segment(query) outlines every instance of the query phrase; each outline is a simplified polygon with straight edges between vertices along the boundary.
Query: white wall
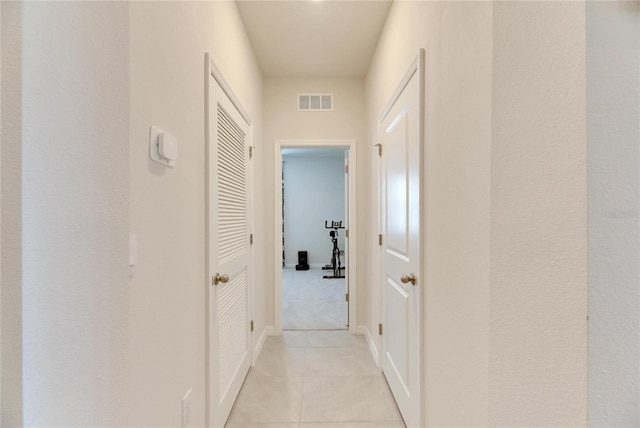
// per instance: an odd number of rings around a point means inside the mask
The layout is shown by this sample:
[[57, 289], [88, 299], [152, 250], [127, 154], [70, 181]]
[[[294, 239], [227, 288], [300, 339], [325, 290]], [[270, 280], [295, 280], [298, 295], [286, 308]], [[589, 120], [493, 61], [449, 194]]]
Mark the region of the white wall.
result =
[[640, 223], [640, 139], [638, 110], [640, 106], [640, 25], [638, 2], [587, 2], [587, 57], [589, 184], [589, 424], [593, 427], [616, 426], [640, 426]]
[[[274, 176], [273, 165], [275, 139], [335, 139], [340, 140], [355, 139], [357, 148], [357, 193], [356, 197], [357, 209], [357, 235], [364, 239], [359, 231], [369, 230], [370, 215], [366, 208], [368, 203], [366, 191], [360, 191], [368, 186], [368, 165], [363, 162], [361, 154], [373, 149], [364, 138], [364, 83], [361, 79], [267, 78], [264, 84], [264, 166], [263, 177], [269, 177], [265, 184], [262, 203], [264, 208], [262, 212], [267, 225], [265, 238], [265, 252], [272, 255], [274, 235], [273, 226], [274, 222], [273, 213], [275, 200], [272, 177]], [[334, 110], [330, 112], [298, 112], [296, 103], [297, 93], [334, 93]], [[264, 272], [266, 280], [270, 284], [267, 289], [267, 322], [274, 326], [274, 290], [273, 285], [274, 267], [272, 262], [267, 261]], [[365, 264], [365, 247], [360, 241], [355, 243], [357, 247], [358, 278], [366, 272]], [[358, 318], [357, 325], [364, 323], [365, 298], [358, 300], [357, 314]], [[364, 296], [366, 289], [364, 282], [358, 279], [358, 293]]]
[[[130, 231], [138, 236], [138, 263], [129, 283], [131, 412], [129, 423], [134, 426], [181, 426], [181, 397], [192, 387], [192, 426], [205, 426], [205, 293], [208, 282], [205, 276], [205, 220], [204, 105], [205, 55], [208, 51], [253, 120], [256, 171], [255, 195], [262, 195], [264, 181], [262, 131], [262, 78], [234, 2], [135, 2], [130, 4], [130, 80], [131, 84], [130, 173], [131, 178]], [[265, 225], [259, 216], [255, 222], [254, 260], [256, 285], [254, 343], [264, 329], [264, 291], [269, 283], [264, 283]], [[175, 169], [167, 169], [148, 160], [148, 131], [152, 123], [177, 136], [179, 155]]]
[[128, 89], [128, 6], [125, 2], [23, 3], [22, 50], [22, 323], [23, 414], [25, 426], [122, 426], [127, 403], [128, 257]]
[[[284, 166], [284, 210], [285, 262], [288, 267], [294, 267], [298, 262], [298, 251], [304, 250], [308, 251], [308, 263], [316, 267], [324, 266], [331, 263], [332, 246], [328, 229], [325, 229], [325, 221], [342, 221], [346, 227], [345, 206], [345, 188], [344, 157], [330, 157], [319, 155], [309, 157], [293, 156], [283, 156]], [[338, 245], [344, 251], [344, 230], [340, 229]], [[341, 264], [346, 265], [344, 255]]]
[[[143, 426], [180, 426], [182, 394], [192, 386], [192, 427], [205, 425], [204, 389], [205, 381], [204, 160], [204, 53], [209, 51], [254, 120], [255, 144], [261, 149], [262, 79], [234, 2], [180, 3], [59, 2], [3, 3], [2, 74], [2, 340], [2, 422], [12, 426]], [[148, 161], [148, 128], [154, 123], [178, 136], [180, 155], [176, 169], [167, 172]], [[254, 254], [257, 281], [254, 312], [258, 335], [264, 330], [263, 253], [259, 247]], [[128, 270], [128, 231], [138, 235], [138, 266]], [[257, 219], [254, 234], [264, 241], [264, 223]], [[262, 194], [262, 180], [255, 180], [256, 194]], [[265, 174], [259, 162], [254, 175]]]
[[[1, 155], [2, 151], [0, 145], [0, 232], [2, 229], [2, 157]], [[2, 38], [2, 9], [0, 6], [0, 83], [2, 80], [1, 62], [2, 54], [1, 40]], [[0, 290], [0, 339], [2, 333], [2, 309], [1, 288]], [[2, 284], [2, 246], [0, 242], [0, 284]], [[2, 341], [0, 340], [0, 381], [2, 378]], [[0, 383], [0, 414], [2, 410], [2, 395], [1, 380]], [[0, 100], [2, 99], [2, 94], [1, 83], [0, 86]], [[0, 136], [2, 132], [2, 125], [0, 119]], [[1, 112], [2, 108], [0, 103], [0, 117], [2, 117]], [[0, 424], [2, 423], [0, 419]]]
[[491, 425], [560, 426], [582, 426], [586, 424], [587, 388], [587, 219], [585, 4], [580, 2], [505, 2], [494, 4], [491, 175], [491, 205], [490, 386], [489, 421]]
[[2, 350], [1, 393], [0, 426], [20, 426], [22, 422], [22, 326], [21, 217], [21, 204], [22, 192], [21, 188], [22, 94], [21, 76], [22, 70], [22, 5], [18, 2], [1, 2], [0, 7], [2, 11], [2, 30], [1, 39], [2, 56], [1, 60], [2, 74], [1, 122], [2, 194], [2, 221], [0, 234], [2, 251], [1, 312], [2, 328], [1, 332]]
[[[428, 426], [578, 426], [586, 424], [586, 269], [586, 155], [584, 3], [394, 2], [366, 80], [368, 141], [376, 143], [377, 117], [420, 47], [426, 48], [426, 199], [427, 229], [425, 303], [426, 313], [425, 406]], [[369, 293], [367, 325], [372, 332], [379, 320], [379, 287], [376, 269], [367, 274], [364, 282], [374, 284]], [[366, 265], [380, 265], [375, 243], [369, 241], [371, 258]], [[377, 211], [375, 187], [371, 192], [371, 211]], [[375, 170], [378, 160], [371, 156], [367, 160]]]

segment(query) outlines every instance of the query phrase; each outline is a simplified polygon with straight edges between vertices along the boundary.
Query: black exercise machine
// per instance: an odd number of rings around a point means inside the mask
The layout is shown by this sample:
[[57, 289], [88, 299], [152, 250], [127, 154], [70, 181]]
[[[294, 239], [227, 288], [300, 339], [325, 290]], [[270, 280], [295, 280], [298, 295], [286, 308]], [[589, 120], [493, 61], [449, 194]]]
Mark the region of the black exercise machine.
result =
[[330, 226], [328, 221], [325, 221], [325, 229], [332, 229], [329, 233], [332, 244], [331, 263], [321, 268], [324, 270], [332, 270], [334, 275], [326, 275], [322, 277], [326, 279], [339, 278], [345, 278], [345, 277], [342, 271], [346, 268], [341, 265], [341, 256], [344, 255], [344, 251], [338, 248], [338, 229], [346, 229], [342, 225], [342, 221], [332, 221]]

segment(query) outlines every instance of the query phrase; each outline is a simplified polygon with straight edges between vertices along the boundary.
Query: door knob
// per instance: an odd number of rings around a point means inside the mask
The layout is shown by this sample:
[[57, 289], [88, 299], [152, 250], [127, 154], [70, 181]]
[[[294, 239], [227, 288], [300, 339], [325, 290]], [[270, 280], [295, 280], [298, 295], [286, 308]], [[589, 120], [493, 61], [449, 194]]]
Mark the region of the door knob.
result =
[[401, 282], [406, 284], [407, 283], [411, 282], [411, 284], [415, 286], [416, 284], [417, 278], [414, 273], [410, 273], [412, 274], [406, 275], [406, 274], [401, 276]]
[[221, 275], [218, 273], [217, 273], [213, 276], [212, 281], [213, 285], [217, 285], [221, 282], [222, 283], [227, 283], [229, 279], [229, 277], [227, 274], [223, 274]]

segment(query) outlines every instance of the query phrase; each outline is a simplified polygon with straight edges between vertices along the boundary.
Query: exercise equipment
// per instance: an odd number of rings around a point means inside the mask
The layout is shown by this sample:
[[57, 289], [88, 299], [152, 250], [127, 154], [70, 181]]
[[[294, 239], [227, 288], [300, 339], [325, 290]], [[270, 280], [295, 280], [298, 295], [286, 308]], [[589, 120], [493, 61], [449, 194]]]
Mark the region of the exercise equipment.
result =
[[324, 270], [332, 270], [334, 275], [327, 275], [323, 276], [324, 279], [341, 278], [345, 278], [345, 277], [342, 271], [346, 268], [341, 265], [341, 256], [344, 255], [344, 251], [338, 248], [338, 229], [346, 229], [342, 225], [342, 221], [331, 221], [330, 226], [328, 221], [325, 221], [325, 229], [332, 229], [329, 233], [332, 244], [331, 263], [321, 268]]

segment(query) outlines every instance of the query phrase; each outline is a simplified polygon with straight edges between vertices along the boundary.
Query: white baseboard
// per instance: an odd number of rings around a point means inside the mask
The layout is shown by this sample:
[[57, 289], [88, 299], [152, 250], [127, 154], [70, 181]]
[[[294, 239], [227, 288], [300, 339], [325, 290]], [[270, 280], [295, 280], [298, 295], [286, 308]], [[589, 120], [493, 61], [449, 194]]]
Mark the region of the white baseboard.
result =
[[254, 348], [252, 359], [252, 366], [254, 366], [261, 351], [268, 336], [276, 336], [275, 330], [273, 326], [265, 326]]
[[380, 367], [379, 357], [379, 353], [377, 347], [371, 334], [367, 326], [365, 325], [359, 325], [357, 328], [357, 333], [364, 335], [368, 345], [373, 358], [377, 366]]
[[265, 328], [265, 332], [266, 336], [275, 336], [277, 335], [275, 331], [275, 327], [273, 326], [266, 326]]
[[254, 348], [254, 350], [252, 358], [252, 366], [254, 366], [260, 353], [268, 335], [269, 326], [268, 326], [263, 329], [263, 330]]

